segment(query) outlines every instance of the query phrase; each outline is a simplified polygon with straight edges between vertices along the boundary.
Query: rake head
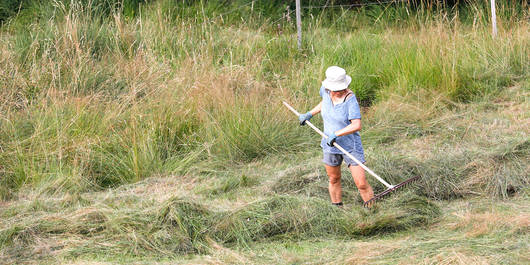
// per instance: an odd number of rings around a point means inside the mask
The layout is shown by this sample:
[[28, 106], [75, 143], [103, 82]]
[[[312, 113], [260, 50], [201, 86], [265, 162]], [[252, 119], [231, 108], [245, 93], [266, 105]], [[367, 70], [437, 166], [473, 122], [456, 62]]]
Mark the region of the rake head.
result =
[[420, 180], [420, 176], [417, 176], [410, 178], [398, 184], [391, 188], [389, 188], [386, 190], [376, 195], [371, 199], [367, 201], [363, 204], [363, 206], [368, 208], [374, 205], [376, 201], [384, 197], [385, 196], [390, 194], [400, 188], [406, 186], [406, 185], [418, 180], [419, 178]]

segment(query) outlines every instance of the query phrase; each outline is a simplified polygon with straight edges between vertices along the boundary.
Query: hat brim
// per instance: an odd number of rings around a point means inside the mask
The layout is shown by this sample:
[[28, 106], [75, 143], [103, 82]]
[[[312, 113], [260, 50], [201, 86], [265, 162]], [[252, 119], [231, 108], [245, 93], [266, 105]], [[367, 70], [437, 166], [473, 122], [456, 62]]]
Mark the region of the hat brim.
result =
[[346, 75], [346, 77], [344, 81], [339, 82], [333, 81], [328, 80], [330, 79], [325, 79], [322, 83], [323, 87], [332, 91], [339, 91], [348, 88], [349, 84], [351, 83], [352, 79], [349, 75]]

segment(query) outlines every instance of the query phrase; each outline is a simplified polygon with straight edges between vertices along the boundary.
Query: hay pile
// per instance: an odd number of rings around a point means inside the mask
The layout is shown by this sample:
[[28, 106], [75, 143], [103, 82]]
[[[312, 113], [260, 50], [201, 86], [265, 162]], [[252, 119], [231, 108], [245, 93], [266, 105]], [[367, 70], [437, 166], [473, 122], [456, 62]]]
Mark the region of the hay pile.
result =
[[234, 212], [225, 213], [220, 220], [216, 222], [211, 232], [212, 238], [224, 243], [247, 244], [252, 241], [287, 238], [294, 239], [302, 239], [316, 237], [329, 237], [350, 238], [373, 235], [381, 233], [398, 231], [417, 226], [425, 225], [436, 219], [440, 214], [439, 208], [425, 198], [410, 194], [392, 198], [371, 210], [365, 209], [359, 206], [343, 209], [332, 206], [329, 201], [317, 198], [306, 198], [291, 196], [277, 196], [247, 206]]
[[319, 237], [354, 238], [404, 230], [428, 224], [436, 220], [440, 213], [438, 207], [425, 198], [410, 194], [400, 194], [369, 210], [358, 206], [342, 209], [332, 206], [326, 199], [281, 195], [276, 195], [232, 211], [213, 211], [189, 199], [171, 198], [161, 206], [146, 204], [142, 208], [117, 211], [106, 207], [86, 207], [57, 214], [44, 215], [37, 218], [31, 218], [10, 228], [0, 230], [0, 252], [3, 256], [12, 257], [22, 260], [35, 254], [39, 242], [55, 242], [45, 251], [40, 250], [43, 256], [60, 251], [66, 255], [76, 256], [84, 254], [110, 255], [124, 253], [136, 255], [157, 256], [179, 255], [191, 253], [207, 253], [210, 239], [228, 246], [246, 246], [252, 242], [276, 240], [288, 238], [298, 240]]

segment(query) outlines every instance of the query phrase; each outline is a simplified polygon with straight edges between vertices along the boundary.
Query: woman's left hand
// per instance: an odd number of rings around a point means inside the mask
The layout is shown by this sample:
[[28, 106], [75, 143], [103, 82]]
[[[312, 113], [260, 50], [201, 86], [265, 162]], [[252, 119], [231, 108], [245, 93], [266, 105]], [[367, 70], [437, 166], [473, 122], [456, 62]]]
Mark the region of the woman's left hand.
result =
[[327, 145], [332, 147], [336, 140], [338, 136], [334, 133], [332, 133], [332, 134], [328, 136], [327, 141]]

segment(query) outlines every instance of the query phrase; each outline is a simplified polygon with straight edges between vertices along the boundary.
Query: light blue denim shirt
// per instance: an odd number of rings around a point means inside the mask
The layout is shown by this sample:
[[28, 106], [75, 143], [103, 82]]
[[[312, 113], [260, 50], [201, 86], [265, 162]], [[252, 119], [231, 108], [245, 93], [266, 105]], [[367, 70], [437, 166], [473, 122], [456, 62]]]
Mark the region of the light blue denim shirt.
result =
[[[320, 95], [322, 98], [322, 104], [321, 113], [324, 124], [324, 134], [329, 135], [351, 124], [350, 120], [361, 119], [361, 115], [359, 105], [355, 96], [355, 95], [348, 98], [345, 102], [333, 105], [329, 91], [322, 87], [320, 89]], [[362, 162], [365, 163], [364, 152], [359, 132], [355, 132], [355, 133], [337, 137], [336, 143], [337, 143], [353, 155]], [[321, 146], [324, 152], [336, 154], [342, 154], [342, 152], [335, 147], [328, 146], [326, 139], [322, 138], [321, 142]]]

